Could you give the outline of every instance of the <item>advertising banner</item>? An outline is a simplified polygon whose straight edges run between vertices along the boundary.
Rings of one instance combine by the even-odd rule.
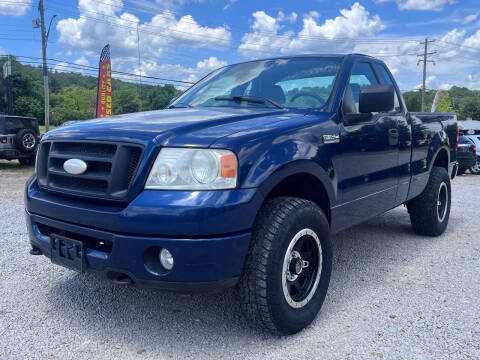
[[[110,49],[110,45],[106,45],[103,49],[101,53],[99,65],[98,91],[97,100],[97,110],[96,114],[97,118],[107,117],[112,116],[112,87],[111,70]]]

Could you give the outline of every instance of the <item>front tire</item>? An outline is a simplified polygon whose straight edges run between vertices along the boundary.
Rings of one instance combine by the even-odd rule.
[[[261,209],[254,226],[250,248],[247,256],[244,273],[236,290],[242,309],[247,318],[264,329],[279,335],[289,335],[302,330],[314,320],[324,301],[330,280],[332,261],[332,251],[328,221],[320,208],[312,202],[302,199],[286,197],[279,197],[268,201]]]
[[[439,167],[433,167],[426,187],[421,195],[407,203],[407,207],[413,229],[417,234],[431,236],[439,236],[444,232],[448,224],[451,204],[451,187],[450,178],[447,171],[443,168]]]

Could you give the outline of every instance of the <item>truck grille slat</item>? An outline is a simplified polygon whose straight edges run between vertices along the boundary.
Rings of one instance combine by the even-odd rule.
[[[37,163],[37,174],[39,185],[44,189],[67,194],[97,197],[120,200],[126,197],[138,167],[144,147],[132,144],[97,142],[84,141],[80,142],[74,141],[45,141],[40,145]],[[70,159],[81,159],[87,164],[87,169],[83,174],[77,175],[67,173],[63,167],[64,162]]]

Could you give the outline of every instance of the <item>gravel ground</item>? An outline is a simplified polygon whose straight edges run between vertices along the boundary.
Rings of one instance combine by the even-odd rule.
[[[251,328],[240,315],[231,291],[200,295],[181,295],[153,290],[118,287],[91,275],[84,276],[53,265],[43,256],[30,256],[23,214],[23,185],[30,172],[13,163],[0,162],[0,320],[0,358],[5,359],[154,359],[216,358],[261,359],[480,359],[480,353],[480,221],[480,177],[468,175],[457,178],[453,183],[454,200],[448,231],[439,238],[420,237],[412,233],[407,212],[401,207],[334,237],[334,265],[330,288],[322,310],[314,323],[301,333],[288,337],[275,337]]]

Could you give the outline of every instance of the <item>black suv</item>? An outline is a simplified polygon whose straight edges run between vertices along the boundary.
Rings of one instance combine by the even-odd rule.
[[[40,137],[40,133],[37,119],[28,117],[4,115],[0,114],[0,159],[5,159],[9,160],[18,159],[21,165],[34,165],[36,152]]]

